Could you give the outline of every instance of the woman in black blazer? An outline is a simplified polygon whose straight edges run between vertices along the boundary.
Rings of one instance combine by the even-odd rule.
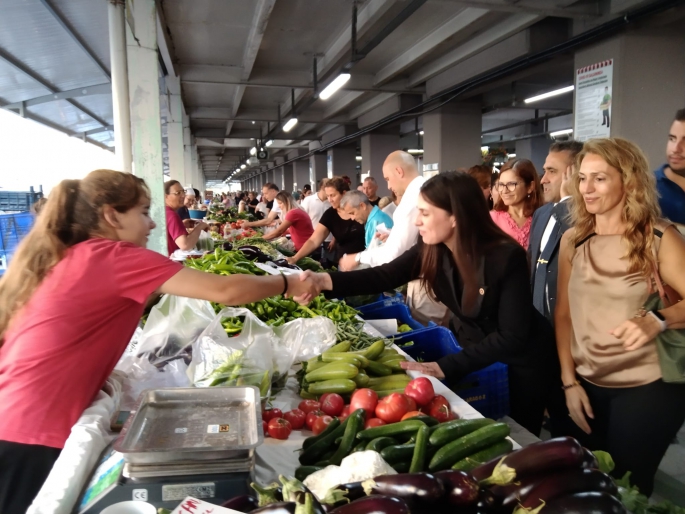
[[[495,225],[488,213],[488,208],[477,182],[466,173],[446,172],[434,176],[423,185],[417,206],[419,211],[416,222],[422,241],[393,261],[379,267],[344,273],[303,274],[303,280],[311,276],[327,296],[342,297],[382,292],[420,278],[428,292],[449,308],[452,314],[450,325],[464,351],[446,356],[434,363],[404,363],[405,369],[415,369],[447,381],[448,385],[455,385],[466,375],[499,361],[509,365],[510,416],[535,435],[539,435],[545,407],[556,413],[563,404],[563,395],[558,387],[559,367],[552,327],[533,307],[529,283],[528,266],[525,250]]]

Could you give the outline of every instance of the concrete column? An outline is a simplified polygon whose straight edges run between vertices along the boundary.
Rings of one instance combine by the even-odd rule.
[[[168,146],[169,162],[170,178],[177,180],[182,184],[186,183],[185,172],[184,139],[183,118],[183,107],[181,95],[173,94],[169,96],[169,104],[170,116],[167,123]]]
[[[318,183],[318,181],[322,179],[327,178],[328,174],[327,169],[327,155],[322,153],[318,153],[310,156],[309,167],[309,181],[314,190],[313,184]]]
[[[188,115],[184,113],[183,116],[183,132],[184,164],[184,179],[183,183],[185,187],[189,181],[191,171],[192,163],[191,155],[192,143],[192,137],[189,125],[189,119]]]
[[[309,159],[305,160],[298,160],[293,163],[294,173],[293,181],[294,189],[301,190],[305,184],[309,184],[312,186],[312,190],[316,190],[316,183],[312,184],[311,185],[309,172],[310,160]]]
[[[118,169],[132,173],[132,147],[128,72],[126,39],[125,8],[122,3],[108,2],[109,37],[111,72],[114,132],[115,148],[115,156]]]
[[[327,170],[328,176],[341,176],[346,175],[354,181],[357,172],[356,167],[356,149],[354,145],[349,145],[347,146],[337,146],[328,150],[327,155]]]
[[[378,196],[388,196],[390,192],[383,177],[382,167],[385,160],[390,153],[399,149],[399,135],[395,134],[388,134],[370,133],[361,137],[361,147],[362,157],[361,174],[368,174],[375,179],[378,184]]]
[[[647,156],[650,166],[655,169],[665,162],[665,152],[669,130],[676,111],[683,107],[685,96],[685,68],[682,64],[685,53],[685,32],[668,27],[642,27],[584,48],[575,53],[575,69],[612,59],[613,69],[610,136],[625,138],[637,143]]]
[[[283,172],[283,182],[282,189],[291,193],[294,192],[294,170],[293,163],[289,163],[282,166]]]
[[[189,186],[195,187],[197,173],[198,159],[197,148],[193,142],[190,149],[191,164],[190,173],[188,177]]]
[[[127,22],[127,61],[130,97],[133,167],[135,174],[145,180],[151,192],[151,216],[156,225],[148,240],[148,248],[167,255],[166,228],[163,183],[164,184],[161,131],[159,77],[157,47],[156,12],[155,0],[137,0],[127,3],[127,17],[133,21],[135,33],[131,32],[133,28]]]
[[[436,110],[423,116],[424,142],[424,166],[437,163],[439,171],[454,170],[460,168],[468,168],[481,162],[480,146],[482,125],[481,104],[459,103],[453,103]]]

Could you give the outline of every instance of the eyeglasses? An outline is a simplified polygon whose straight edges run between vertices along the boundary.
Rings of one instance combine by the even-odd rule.
[[[168,193],[171,195],[178,196],[182,194],[186,195],[184,190],[179,190],[181,191],[176,191]]]
[[[506,183],[499,182],[496,184],[496,188],[498,191],[502,191],[505,189],[511,192],[515,191],[516,188],[519,183],[520,182],[514,181]]]

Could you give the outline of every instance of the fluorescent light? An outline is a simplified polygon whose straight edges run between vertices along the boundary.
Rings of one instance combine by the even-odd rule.
[[[563,129],[565,130],[561,130],[553,132],[550,133],[550,136],[554,138],[562,135],[565,135],[573,133],[573,129]]]
[[[419,135],[423,136],[424,135],[424,131],[423,130],[419,132]]]
[[[563,94],[574,90],[574,85],[555,90],[523,100],[526,104],[534,102],[551,97]]]
[[[256,155],[257,151],[256,147],[252,147],[250,151],[250,155]]]
[[[319,97],[324,100],[329,98],[336,92],[350,79],[351,75],[348,73],[341,73],[320,93]]]
[[[489,146],[481,146],[481,152],[485,152],[489,151]]]
[[[408,149],[407,152],[411,154],[423,154],[424,152],[424,150],[422,149]]]
[[[273,140],[269,140],[265,143],[266,147],[270,147],[273,143]]]
[[[286,123],[283,128],[283,131],[286,132],[290,131],[298,122],[297,118],[290,118]]]
[[[510,153],[512,154],[508,154],[509,159],[510,158],[512,158],[516,157],[516,154],[515,153]]]
[[[356,160],[358,161],[362,161],[362,156],[356,156]]]
[[[244,169],[247,167],[244,163],[242,166],[241,164],[241,167],[239,168]]]

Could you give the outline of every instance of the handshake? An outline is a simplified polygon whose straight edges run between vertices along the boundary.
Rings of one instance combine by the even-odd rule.
[[[332,290],[332,281],[329,273],[315,273],[308,270],[300,274],[287,276],[288,285],[287,292],[287,296],[292,298],[297,302],[303,305],[307,304],[315,297],[325,290]]]

